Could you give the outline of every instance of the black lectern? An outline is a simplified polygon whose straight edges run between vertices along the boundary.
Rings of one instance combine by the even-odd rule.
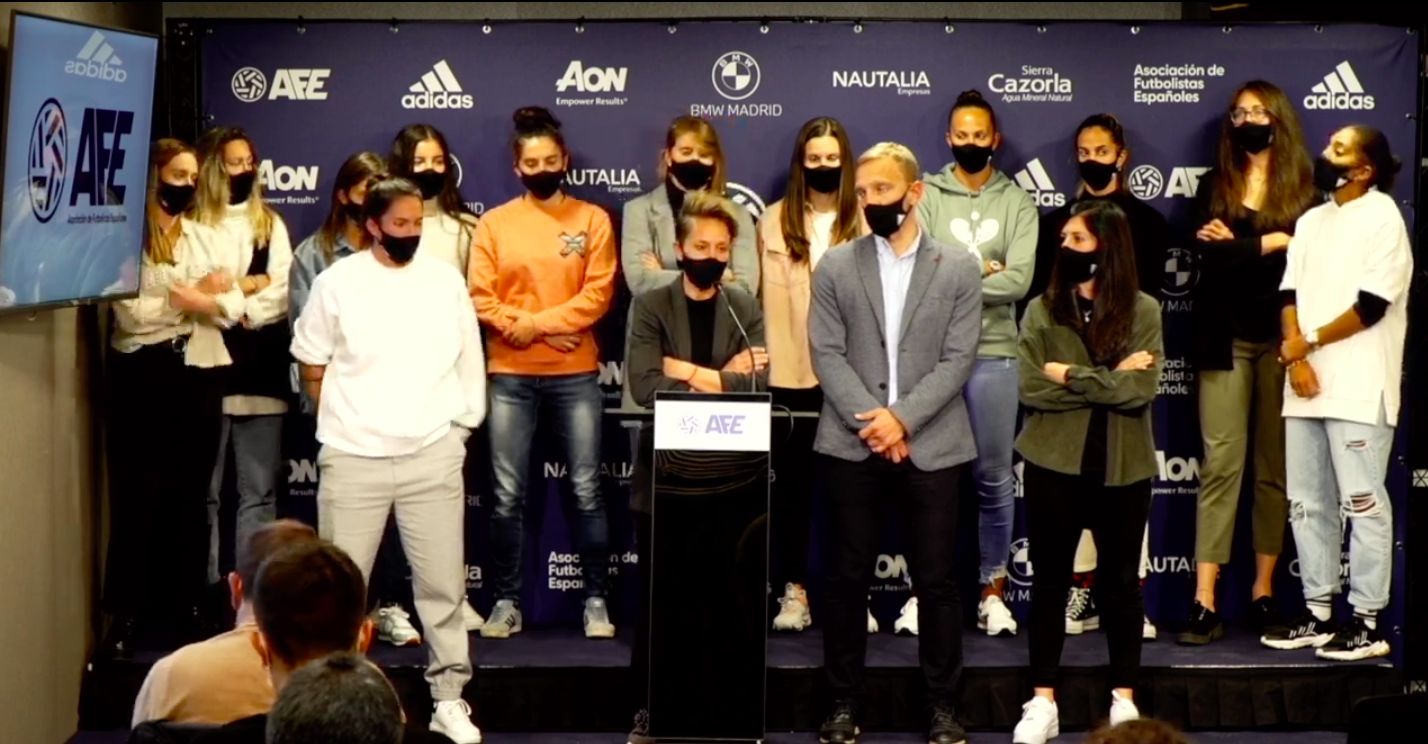
[[[765,733],[769,468],[771,398],[767,393],[660,393],[655,401],[650,623],[650,734],[659,742],[763,741]]]

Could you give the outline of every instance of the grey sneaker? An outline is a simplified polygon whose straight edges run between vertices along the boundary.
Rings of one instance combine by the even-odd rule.
[[[521,613],[512,600],[499,600],[492,610],[490,617],[481,628],[481,634],[482,638],[505,639],[522,631],[522,618]]]
[[[603,598],[595,597],[586,598],[583,617],[584,633],[587,638],[596,639],[609,639],[615,637],[616,629],[610,620],[606,602]]]

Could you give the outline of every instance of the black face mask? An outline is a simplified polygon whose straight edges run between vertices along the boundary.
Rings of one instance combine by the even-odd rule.
[[[1101,191],[1108,187],[1119,170],[1115,163],[1105,163],[1094,160],[1085,160],[1078,164],[1079,172],[1082,179],[1089,188],[1094,191]]]
[[[681,162],[673,162],[668,169],[669,173],[685,191],[694,191],[702,189],[709,185],[714,175],[714,166],[696,160]]]
[[[1231,140],[1235,147],[1249,154],[1257,154],[1268,148],[1273,141],[1273,128],[1271,124],[1260,124],[1246,123],[1232,128],[1231,133]]]
[[[809,189],[822,194],[832,194],[837,192],[842,182],[842,169],[837,167],[810,167],[804,166],[804,172],[805,182]]]
[[[1081,284],[1095,277],[1099,271],[1103,258],[1104,252],[1101,248],[1089,253],[1078,252],[1063,246],[1059,250],[1058,261],[1062,275],[1065,280],[1073,284]]]
[[[1346,173],[1353,167],[1334,164],[1322,156],[1315,159],[1313,177],[1315,187],[1321,191],[1331,193],[1348,184],[1349,180]]]
[[[558,171],[542,171],[535,174],[522,174],[521,179],[524,186],[537,199],[543,201],[550,198],[561,188],[566,176],[566,170]]]
[[[392,236],[383,231],[381,242],[383,249],[394,262],[404,265],[411,261],[417,250],[421,238],[420,234],[411,236],[401,237]]]
[[[230,175],[229,180],[230,193],[229,200],[229,205],[236,205],[247,201],[252,193],[256,178],[256,173],[252,170],[235,175]]]
[[[680,259],[680,266],[686,277],[697,287],[702,290],[707,290],[720,281],[727,267],[727,263],[714,258],[690,259]]]
[[[979,173],[987,167],[993,154],[993,149],[989,147],[970,145],[958,145],[951,148],[955,160],[960,168],[965,172],[971,174]]]
[[[411,179],[420,189],[423,200],[431,200],[443,192],[446,182],[446,173],[432,169],[416,172],[411,175]]]
[[[188,211],[194,202],[196,188],[192,185],[176,185],[160,181],[156,194],[160,208],[167,214],[171,216],[176,216]]]
[[[351,201],[349,201],[342,205],[343,212],[346,218],[351,221],[360,225],[365,219],[363,204]]]
[[[901,226],[906,218],[907,210],[903,204],[906,194],[890,204],[881,205],[866,204],[863,209],[865,219],[872,233],[885,239],[890,238]]]

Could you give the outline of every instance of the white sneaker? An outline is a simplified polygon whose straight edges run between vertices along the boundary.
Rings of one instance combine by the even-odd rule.
[[[867,613],[867,631],[869,635],[876,634],[881,630],[878,622],[869,609]]]
[[[990,636],[1016,636],[1018,626],[1010,610],[999,595],[990,595],[980,601],[978,611],[978,628],[985,631]]]
[[[1158,628],[1149,620],[1148,616],[1143,616],[1143,632],[1142,636],[1144,641],[1155,641],[1158,637]]]
[[[908,635],[915,636],[919,635],[918,614],[918,599],[913,595],[905,604],[901,610],[899,618],[894,622],[894,633],[900,635]]]
[[[492,615],[481,628],[481,634],[482,638],[499,639],[505,639],[522,631],[522,618],[520,610],[516,608],[512,600],[499,600],[492,610]]]
[[[410,615],[398,605],[390,605],[377,610],[378,638],[383,641],[396,646],[413,646],[422,644],[421,635],[410,622]]]
[[[429,730],[444,735],[456,744],[481,744],[482,740],[481,732],[470,720],[472,708],[463,700],[436,702]]]
[[[1056,702],[1037,696],[1023,705],[1023,715],[1014,730],[1012,744],[1045,744],[1059,735],[1059,711]]]
[[[811,626],[811,615],[805,589],[800,585],[793,583],[787,583],[784,596],[779,599],[780,610],[773,622],[773,629],[777,631],[785,631],[800,632]]]
[[[1139,719],[1140,715],[1137,707],[1132,700],[1121,697],[1118,692],[1112,691],[1112,703],[1109,716],[1109,725],[1113,727],[1125,722]]]
[[[1067,635],[1077,635],[1099,628],[1099,615],[1090,588],[1072,586],[1069,591],[1066,610],[1065,631]]]
[[[603,598],[595,597],[588,597],[585,602],[583,617],[583,626],[586,639],[610,639],[616,636],[616,628],[610,620],[606,603]]]
[[[479,632],[482,627],[485,623],[485,619],[473,608],[468,600],[462,603],[462,613],[465,629],[468,633],[473,632]]]

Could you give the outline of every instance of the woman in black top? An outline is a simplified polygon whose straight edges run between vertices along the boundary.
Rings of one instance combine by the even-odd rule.
[[[1214,596],[1220,565],[1228,563],[1248,441],[1254,439],[1254,546],[1256,562],[1252,618],[1260,633],[1277,624],[1271,581],[1282,543],[1287,514],[1282,407],[1283,372],[1276,360],[1280,336],[1278,288],[1285,269],[1285,252],[1294,223],[1313,201],[1312,171],[1298,117],[1285,93],[1271,83],[1251,80],[1233,95],[1221,128],[1216,169],[1202,176],[1196,196],[1196,233],[1193,248],[1201,276],[1195,300],[1193,362],[1199,374],[1200,423],[1204,446],[1196,534],[1197,589],[1188,624],[1178,641],[1197,646],[1219,638],[1224,633]]]
[[[1075,209],[1087,200],[1100,199],[1116,204],[1126,216],[1130,231],[1139,290],[1160,300],[1170,238],[1168,223],[1162,214],[1127,191],[1124,178],[1130,155],[1123,126],[1112,113],[1100,113],[1088,117],[1077,127],[1074,143],[1080,179],[1076,201],[1059,208],[1041,219],[1032,285],[1020,308],[1023,313],[1027,303],[1046,292],[1055,258],[1063,245],[1062,231]],[[1077,552],[1071,591],[1067,597],[1066,632],[1074,635],[1098,627],[1100,618],[1091,590],[1093,572],[1097,564],[1097,554],[1091,531],[1083,532]],[[1158,632],[1147,616],[1143,624],[1143,638],[1153,640]]]

